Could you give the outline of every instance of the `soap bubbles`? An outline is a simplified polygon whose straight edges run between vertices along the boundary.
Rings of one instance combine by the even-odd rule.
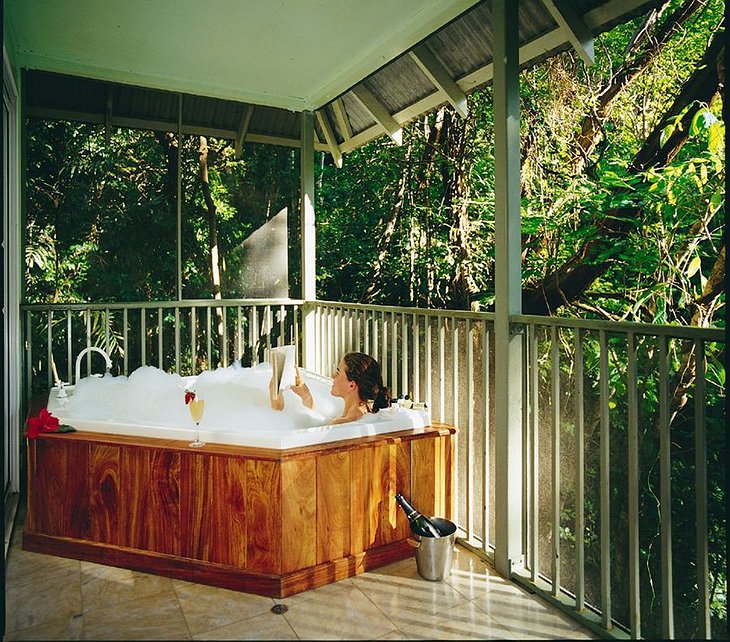
[[[246,369],[236,362],[231,366],[203,372],[196,377],[185,377],[150,366],[142,366],[128,376],[85,377],[78,382],[64,409],[64,420],[82,419],[151,426],[186,427],[190,424],[190,417],[184,401],[186,389],[196,391],[206,402],[205,414],[200,424],[201,428],[229,431],[249,430],[285,433],[292,430],[324,425],[343,412],[343,400],[330,395],[331,382],[301,369],[302,377],[309,387],[315,402],[315,411],[305,408],[296,394],[289,390],[284,391],[285,408],[282,412],[270,409],[268,387],[271,376],[271,365],[265,362]]]

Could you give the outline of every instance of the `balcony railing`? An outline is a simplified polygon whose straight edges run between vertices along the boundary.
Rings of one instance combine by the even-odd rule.
[[[523,559],[513,578],[535,588],[598,631],[625,637],[711,637],[711,601],[720,612],[725,593],[716,583],[724,545],[725,415],[724,360],[725,338],[722,330],[525,316],[515,316],[511,330],[523,336]],[[454,515],[463,543],[491,558],[494,545],[494,377],[494,338],[492,314],[294,300],[231,300],[140,304],[24,306],[26,352],[25,378],[28,397],[49,387],[56,378],[72,380],[72,358],[83,348],[95,344],[109,352],[117,372],[126,374],[144,363],[184,374],[237,361],[259,362],[268,346],[300,342],[303,313],[313,313],[315,338],[314,369],[329,375],[343,354],[357,349],[377,357],[393,394],[427,402],[433,419],[459,426],[455,451]]]

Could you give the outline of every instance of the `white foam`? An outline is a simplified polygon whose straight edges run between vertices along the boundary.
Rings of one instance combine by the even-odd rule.
[[[343,400],[330,395],[332,380],[300,368],[303,379],[308,386],[315,402],[315,410],[306,409],[297,395],[291,390],[284,390],[285,409],[281,412],[270,408],[268,387],[271,376],[271,364],[265,363],[245,369],[237,365],[204,372],[196,377],[184,377],[149,366],[143,366],[127,376],[86,377],[68,389],[69,397],[65,400],[58,396],[58,389],[54,388],[49,396],[48,410],[62,421],[83,430],[178,439],[188,439],[195,427],[184,401],[186,390],[194,390],[199,397],[205,400],[205,410],[200,426],[201,438],[214,442],[277,448],[284,448],[375,434],[408,428],[420,428],[431,423],[427,412],[417,412],[395,407],[364,415],[361,421],[333,426],[327,424],[343,412]]]

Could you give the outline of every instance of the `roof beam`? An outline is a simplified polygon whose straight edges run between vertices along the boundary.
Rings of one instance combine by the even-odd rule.
[[[600,30],[601,26],[619,19],[636,5],[632,0],[611,0],[584,15],[583,19],[588,29],[594,32]],[[522,65],[562,47],[566,41],[564,30],[558,27],[542,36],[523,45],[519,51],[519,60]],[[407,107],[393,115],[398,122],[405,123],[416,117],[433,109],[443,102],[443,96],[440,91],[425,97],[416,103]],[[493,66],[491,62],[458,79],[457,84],[465,92],[469,92],[490,82],[493,77]],[[342,153],[351,151],[378,137],[382,132],[381,127],[377,124],[356,134],[341,144]]]
[[[594,63],[594,41],[592,33],[581,16],[580,17],[568,0],[541,0],[559,26],[567,35],[570,42],[583,60],[585,64],[589,66]]]
[[[468,116],[467,96],[455,82],[446,68],[443,64],[431,51],[425,44],[419,44],[410,51],[410,55],[419,67],[429,78],[436,87],[445,93],[450,103],[459,114],[464,118]]]
[[[25,111],[25,115],[40,118],[68,120],[101,125],[105,125],[105,114],[62,109],[28,106]],[[149,130],[178,131],[179,123],[175,120],[150,119],[113,115],[110,120],[111,127]],[[211,136],[228,140],[235,141],[237,134],[235,130],[216,127],[190,125],[182,124],[182,133],[186,135],[194,135]],[[301,143],[299,138],[291,138],[284,135],[271,135],[249,132],[246,137],[247,142],[261,143],[298,148]],[[314,147],[316,151],[330,151],[326,145],[315,142]]]
[[[240,159],[242,152],[242,148],[250,123],[254,108],[254,105],[247,105],[242,114],[235,140],[235,158]]]
[[[386,132],[389,136],[398,146],[402,146],[402,128],[392,116],[387,109],[372,93],[364,84],[360,83],[351,90],[356,97],[371,114],[376,121]]]
[[[338,98],[331,103],[342,137],[345,141],[349,140],[353,135],[349,120],[346,114],[342,99]]]
[[[323,109],[317,111],[316,115],[323,132],[331,154],[337,167],[341,169],[343,161],[341,152],[333,131],[328,117],[323,108]]]

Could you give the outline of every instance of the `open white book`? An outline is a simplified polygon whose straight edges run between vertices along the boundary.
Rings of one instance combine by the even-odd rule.
[[[294,344],[271,348],[270,353],[270,359],[272,366],[274,380],[277,382],[277,390],[279,394],[284,390],[292,387],[296,382],[296,347]]]

